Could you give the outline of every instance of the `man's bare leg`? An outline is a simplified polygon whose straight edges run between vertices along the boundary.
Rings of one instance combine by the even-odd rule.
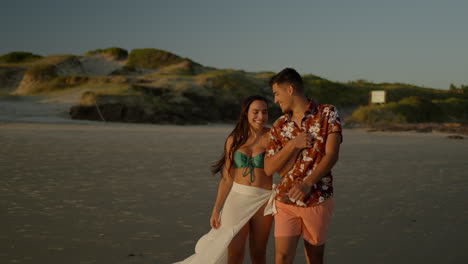
[[[275,263],[278,264],[293,264],[293,263],[295,256],[298,240],[300,236],[292,236],[290,237],[275,237]]]
[[[307,264],[323,264],[323,261],[325,244],[319,246],[315,246],[309,243],[305,240],[304,241],[304,248]]]

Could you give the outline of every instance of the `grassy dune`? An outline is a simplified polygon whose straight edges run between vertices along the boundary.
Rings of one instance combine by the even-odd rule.
[[[204,66],[187,58],[163,50],[153,49],[136,49],[129,51],[116,47],[89,51],[84,56],[66,55],[41,56],[30,53],[13,52],[0,57],[0,92],[24,95],[36,94],[75,93],[81,90],[86,100],[76,100],[85,108],[90,106],[90,93],[102,103],[118,105],[125,114],[129,108],[137,109],[138,115],[147,122],[169,122],[176,119],[178,123],[224,121],[236,119],[241,99],[253,94],[261,94],[266,96],[270,102],[273,119],[279,114],[278,108],[273,107],[273,100],[268,82],[274,72],[251,72],[229,69],[218,69]],[[306,95],[322,103],[332,104],[344,109],[357,109],[347,121],[371,124],[376,123],[435,122],[459,122],[466,123],[468,119],[468,93],[462,89],[440,90],[399,83],[386,83],[376,84],[361,80],[344,83],[335,82],[310,74],[305,74],[304,81]],[[388,103],[384,105],[368,105],[369,92],[373,90],[386,90]],[[89,108],[89,114],[80,115],[84,120],[95,113]],[[109,67],[109,70],[98,71],[96,67]],[[112,88],[102,89],[107,86]]]

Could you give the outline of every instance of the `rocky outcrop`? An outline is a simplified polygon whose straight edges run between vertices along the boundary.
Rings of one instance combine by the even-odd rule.
[[[403,124],[398,124],[376,125],[372,126],[368,131],[369,132],[383,131],[390,132],[399,132],[412,131],[424,133],[436,132],[453,133],[468,135],[468,125],[459,123],[444,123],[440,124],[436,123],[401,123]]]
[[[196,119],[185,119],[182,117],[177,115],[165,113],[147,113],[142,107],[136,106],[130,106],[120,103],[116,103],[112,104],[92,105],[87,106],[83,105],[78,105],[71,107],[69,114],[72,119],[112,122],[150,123],[161,124],[202,124],[207,122]]]

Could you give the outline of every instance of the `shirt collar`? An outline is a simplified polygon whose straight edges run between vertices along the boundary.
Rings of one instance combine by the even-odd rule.
[[[309,114],[313,114],[312,115],[317,113],[318,106],[316,102],[314,100],[310,99],[309,98],[306,110],[304,113],[304,117],[305,117]],[[286,117],[288,122],[291,121],[292,115],[292,111],[290,111],[286,113]]]

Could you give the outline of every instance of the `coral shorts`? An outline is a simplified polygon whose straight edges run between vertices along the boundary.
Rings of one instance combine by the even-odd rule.
[[[277,213],[274,217],[275,223],[274,237],[284,237],[297,236],[301,235],[310,244],[318,246],[325,244],[326,237],[334,206],[332,198],[329,198],[321,203],[310,207],[301,207],[290,205],[277,201],[276,202]]]

